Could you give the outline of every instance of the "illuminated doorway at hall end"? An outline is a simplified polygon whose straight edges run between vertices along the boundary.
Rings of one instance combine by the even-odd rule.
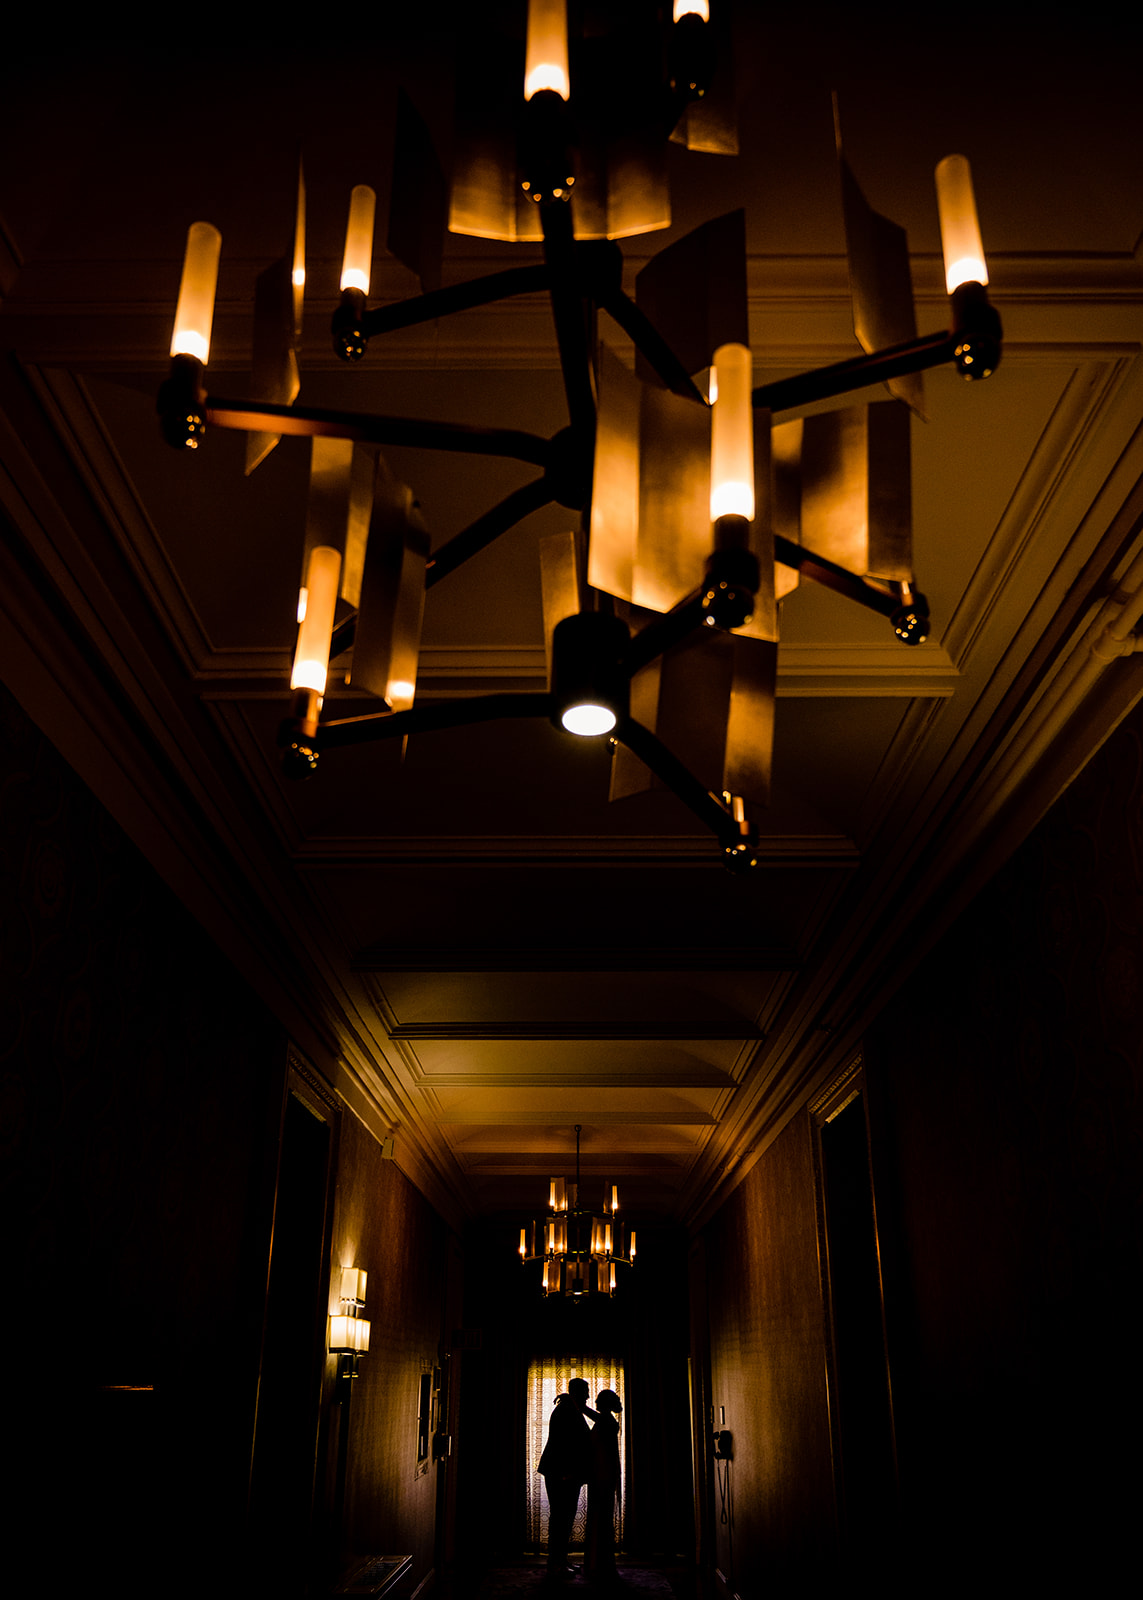
[[[525,1493],[527,1512],[527,1549],[535,1554],[546,1554],[548,1546],[548,1506],[543,1479],[536,1469],[547,1438],[547,1428],[558,1394],[567,1393],[569,1380],[581,1377],[589,1386],[589,1406],[601,1390],[612,1389],[619,1397],[621,1405],[626,1406],[624,1370],[622,1362],[614,1357],[588,1354],[548,1356],[532,1361],[528,1370],[525,1420]],[[625,1519],[625,1494],[626,1472],[624,1433],[620,1450],[620,1489],[616,1504],[615,1550],[622,1550]],[[587,1493],[582,1495],[571,1538],[571,1549],[583,1551]]]

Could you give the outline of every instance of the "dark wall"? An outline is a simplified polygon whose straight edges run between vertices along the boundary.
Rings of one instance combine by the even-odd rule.
[[[480,1349],[465,1352],[463,1399],[460,1422],[459,1545],[467,1559],[520,1554],[526,1544],[523,1489],[525,1384],[529,1362],[541,1355],[575,1351],[622,1355],[628,1392],[623,1427],[628,1458],[626,1548],[636,1554],[692,1552],[694,1528],[687,1380],[686,1238],[681,1228],[648,1226],[637,1218],[638,1264],[620,1271],[614,1299],[575,1301],[541,1294],[538,1264],[522,1265],[517,1254],[520,1219],[475,1225],[466,1239],[465,1325],[480,1335]]]
[[[1121,728],[1032,835],[909,978],[866,1038],[865,1078],[896,1442],[900,1533],[872,1554],[882,1592],[933,1593],[1076,1582],[1102,1589],[1127,1558],[1129,1467],[1139,1426],[1137,1341],[1143,1130],[1143,710]],[[709,1323],[711,1398],[734,1433],[729,1526],[719,1522],[721,1501],[713,1495],[716,1562],[742,1597],[793,1591],[839,1548],[843,1568],[855,1560],[844,1526],[839,1534],[831,1445],[838,1397],[826,1372],[837,1372],[819,1262],[813,1120],[808,1112],[788,1126],[699,1239],[695,1283],[710,1282],[701,1309]]]
[[[106,1565],[129,1591],[170,1548],[228,1556],[244,1515],[273,1188],[273,1155],[287,1059],[283,1032],[6,691],[0,691],[0,999],[4,1023],[0,1046],[0,1211],[5,1279],[14,1301],[5,1322],[16,1401],[26,1403],[21,1438],[35,1514],[9,1549],[9,1560],[59,1558],[73,1545],[93,1572]]]
[[[708,1553],[726,1582],[722,1591],[753,1595],[763,1586],[812,1584],[830,1570],[836,1543],[826,1385],[826,1338],[819,1278],[813,1159],[808,1117],[791,1123],[706,1229],[701,1244],[705,1265],[710,1348],[710,1396],[715,1428],[733,1434],[733,1460],[714,1463],[713,1532]]]
[[[1136,712],[935,950],[867,1041],[875,1180],[882,1201],[882,1238],[903,1509],[918,1544],[948,1546],[957,1569],[988,1558],[1020,1575],[1111,1581],[1133,1519],[1124,1461],[1139,1428],[1137,1346],[1143,1177],[1143,712]]]
[[[317,1569],[339,1571],[359,1556],[398,1551],[415,1557],[403,1594],[431,1575],[445,1466],[414,1475],[420,1371],[441,1366],[442,1324],[460,1323],[458,1247],[426,1201],[317,1076],[291,1070],[285,1032],[9,694],[0,689],[0,1233],[10,1307],[3,1321],[9,1381],[8,1433],[21,1482],[3,1569],[39,1584],[78,1570],[127,1594],[299,1594]],[[372,1341],[348,1411],[336,1402],[332,1359],[322,1375],[328,1270],[344,1264],[367,1268]],[[311,1489],[319,1510],[312,1540],[309,1525]],[[337,1310],[335,1275],[327,1309]]]

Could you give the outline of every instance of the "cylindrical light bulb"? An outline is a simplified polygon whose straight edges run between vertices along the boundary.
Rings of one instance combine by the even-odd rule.
[[[196,222],[189,227],[170,352],[172,356],[187,354],[194,356],[205,365],[208,360],[221,242],[221,233],[208,222]]]
[[[949,155],[938,164],[935,174],[947,293],[951,295],[962,284],[975,282],[987,286],[988,278],[976,208],[969,161],[963,155]]]
[[[523,1260],[526,1254],[526,1230],[521,1227],[520,1234],[519,1254]]]
[[[633,1262],[636,1254],[636,1235],[634,1229],[630,1235],[629,1259]]]
[[[340,574],[341,557],[337,550],[328,546],[315,546],[310,553],[306,576],[307,602],[305,618],[300,627],[291,680],[291,689],[309,689],[324,696]]]
[[[566,102],[570,93],[566,0],[529,0],[527,27],[524,97],[527,102],[540,90],[553,90]]]
[[[352,189],[340,285],[341,290],[352,288],[358,289],[367,296],[369,291],[372,258],[376,196],[372,187],[358,184]]]
[[[752,359],[749,347],[739,344],[725,344],[716,351],[714,361],[717,397],[712,405],[711,468],[711,521],[726,515],[738,515],[752,521],[754,514]]]
[[[696,15],[704,22],[709,22],[709,5],[708,0],[673,0],[673,9],[672,20],[677,23],[683,17],[687,15]]]

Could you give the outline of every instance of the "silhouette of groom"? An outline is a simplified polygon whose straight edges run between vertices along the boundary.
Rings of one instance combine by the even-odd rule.
[[[587,1420],[587,1402],[589,1387],[585,1380],[570,1379],[567,1395],[558,1395],[549,1425],[547,1442],[538,1466],[539,1472],[544,1476],[549,1509],[548,1552],[548,1573],[558,1577],[576,1570],[568,1565],[568,1547],[578,1507],[581,1490],[589,1475],[590,1457],[590,1430]]]

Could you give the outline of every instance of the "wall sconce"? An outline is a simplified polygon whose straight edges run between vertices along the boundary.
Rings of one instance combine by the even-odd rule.
[[[369,1350],[370,1321],[361,1315],[365,1304],[367,1273],[364,1269],[350,1267],[341,1269],[340,1292],[339,1296],[342,1306],[350,1308],[342,1313],[330,1315],[329,1352],[339,1357],[338,1380],[347,1382],[359,1376],[359,1358]]]

